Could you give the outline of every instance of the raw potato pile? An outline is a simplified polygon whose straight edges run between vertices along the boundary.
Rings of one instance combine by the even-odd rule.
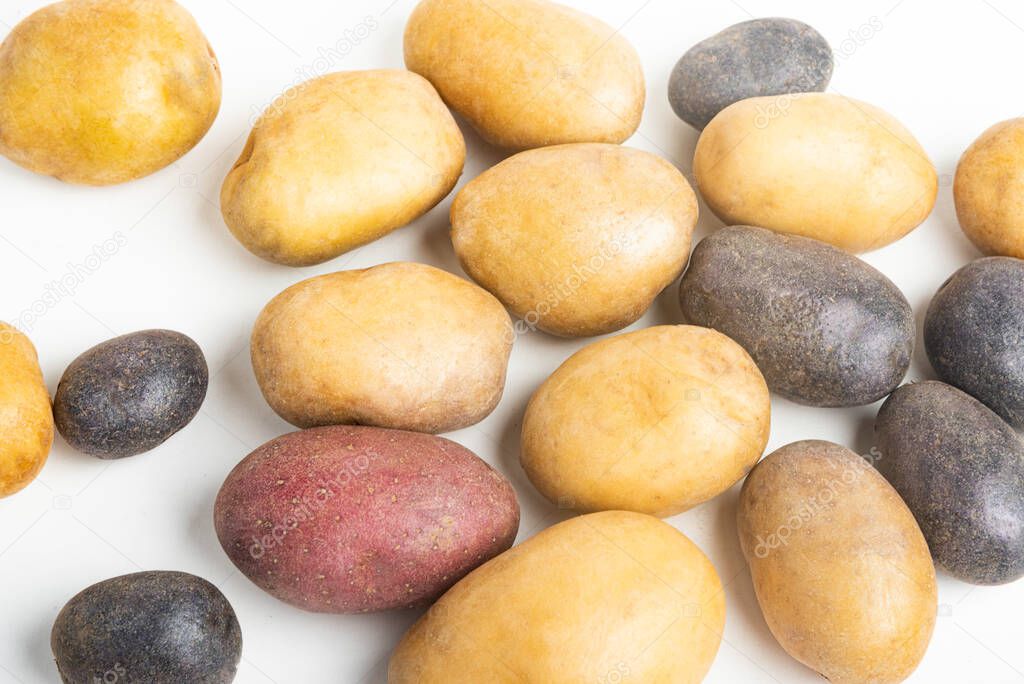
[[[261,115],[221,189],[222,219],[244,248],[267,261],[293,267],[322,264],[410,224],[449,197],[463,173],[467,147],[453,112],[509,157],[467,182],[450,204],[451,245],[468,279],[424,264],[396,262],[306,277],[276,295],[257,316],[251,337],[252,370],[266,403],[297,430],[270,440],[236,463],[215,497],[214,527],[223,551],[255,587],[301,611],[350,614],[427,607],[390,656],[389,684],[560,684],[593,683],[696,684],[712,668],[726,626],[724,587],[708,556],[662,518],[679,514],[721,495],[743,479],[735,524],[761,611],[780,648],[834,684],[897,684],[911,675],[925,656],[937,616],[936,565],[963,582],[994,586],[1024,577],[1024,442],[1016,431],[1024,421],[1024,119],[1006,121],[988,130],[962,155],[953,194],[962,230],[988,257],[963,266],[939,288],[924,317],[924,351],[940,380],[903,385],[917,340],[914,311],[895,283],[854,255],[898,241],[928,218],[939,190],[935,168],[912,133],[880,107],[826,91],[835,65],[830,46],[813,27],[787,18],[754,19],[727,28],[687,49],[670,74],[667,103],[698,134],[693,178],[709,209],[725,223],[690,252],[699,199],[680,170],[657,154],[622,146],[639,128],[646,96],[643,65],[621,29],[549,0],[422,0],[407,19],[403,49],[407,68],[326,73],[286,91]],[[167,167],[195,146],[212,125],[222,99],[219,65],[196,21],[175,0],[63,0],[29,15],[0,43],[0,153],[27,169],[73,183],[104,185],[133,180]],[[71,448],[102,459],[138,458],[141,469],[201,411],[210,375],[200,343],[171,329],[130,332],[87,349],[64,370],[52,405],[33,343],[12,326],[0,324],[0,498],[19,492],[41,472],[57,428]],[[82,590],[55,617],[50,644],[63,682],[231,683],[242,658],[242,628],[229,601],[206,579],[159,570],[117,577]],[[598,339],[566,357],[523,407],[520,463],[528,479],[555,508],[580,513],[515,545],[521,509],[510,479],[468,449],[439,435],[485,421],[501,400],[517,334],[592,338],[634,325],[679,277],[680,321]],[[760,460],[770,439],[771,393],[814,407],[865,406],[883,399],[870,459],[828,441],[797,441]]]

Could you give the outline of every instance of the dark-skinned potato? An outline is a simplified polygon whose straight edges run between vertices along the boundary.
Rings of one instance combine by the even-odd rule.
[[[34,480],[47,460],[54,438],[54,423],[49,394],[45,384],[35,348],[29,339],[15,328],[5,323],[0,323],[0,498],[9,496],[21,490]]]
[[[637,513],[613,511],[583,515],[549,528],[477,569],[447,592],[406,634],[392,655],[388,671],[388,684],[500,684],[634,681],[649,684],[697,684],[703,679],[716,656],[725,622],[725,602],[718,573],[703,552],[678,530],[655,518]]]
[[[1024,576],[1024,443],[1013,429],[979,401],[952,386],[939,382],[926,382],[899,387],[882,406],[875,425],[879,458],[877,468],[897,490],[916,516],[937,564],[964,581],[982,585],[1005,584]]]
[[[895,684],[909,677],[923,657],[931,637],[937,613],[937,591],[934,567],[924,538],[912,514],[898,494],[868,462],[846,448],[824,441],[805,441],[787,445],[765,458],[749,475],[741,491],[738,518],[741,547],[750,569],[757,598],[771,633],[791,656],[821,674],[833,684]]]
[[[241,461],[228,476],[215,501],[215,526],[220,543],[234,564],[259,587],[276,598],[308,611],[331,613],[359,613],[417,606],[436,598],[470,570],[511,546],[518,531],[519,511],[515,493],[508,481],[473,453],[452,441],[430,435],[368,427],[330,426],[291,433],[268,442]]]

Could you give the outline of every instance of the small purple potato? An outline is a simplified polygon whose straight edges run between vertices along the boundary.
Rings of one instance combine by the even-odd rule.
[[[329,613],[357,613],[420,606],[436,598],[475,567],[511,547],[519,526],[519,509],[514,490],[505,478],[467,449],[449,440],[424,434],[360,426],[329,426],[291,433],[272,440],[245,458],[228,476],[216,500],[215,525],[222,546],[235,565],[258,586],[279,599],[306,610]]]

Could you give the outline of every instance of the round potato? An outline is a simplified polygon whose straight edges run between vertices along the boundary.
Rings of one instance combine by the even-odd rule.
[[[288,434],[268,442],[241,461],[228,476],[216,500],[215,524],[219,541],[234,564],[253,582],[273,596],[305,610],[334,613],[358,613],[416,606],[433,600],[472,569],[512,546],[519,528],[519,509],[514,489],[504,477],[466,448],[443,438],[423,434],[366,427],[330,426]]]
[[[956,210],[960,225],[967,237],[985,254],[1024,258],[1024,149],[1024,117],[998,123],[985,131],[964,153],[957,167],[954,184],[954,195]]]
[[[453,246],[465,270],[474,280],[493,293],[528,325],[562,337],[589,336],[616,331],[636,321],[649,307],[657,295],[677,278],[685,265],[698,212],[696,197],[683,175],[670,163],[650,153],[607,144],[573,144],[524,152],[507,159],[467,184],[456,198],[451,211]]]
[[[937,591],[935,573],[927,545],[915,519],[899,495],[867,461],[845,448],[828,442],[806,441],[787,445],[765,458],[750,474],[741,490],[738,519],[741,548],[750,568],[756,595],[771,632],[788,653],[835,684],[895,684],[907,678],[921,661],[931,637],[937,613]]]
[[[767,384],[751,358],[736,342],[713,330],[690,326],[660,326],[614,337],[593,344],[574,354],[536,391],[528,406],[523,424],[521,461],[528,477],[545,497],[563,507],[581,511],[630,510],[665,517],[677,514],[710,499],[732,486],[758,461],[768,441],[770,422],[770,399]]]
[[[581,516],[552,527],[478,568],[445,594],[406,634],[389,660],[388,684],[519,684],[525,682],[700,682],[709,669],[719,647],[725,619],[725,604],[720,579],[707,557],[682,533],[653,517],[618,511]]]
[[[385,235],[426,213],[451,191],[460,176],[465,158],[465,144],[458,126],[432,86],[420,76],[400,69],[334,73],[312,80],[285,92],[258,120],[241,155],[224,182],[221,193],[221,209],[226,223],[237,239],[255,255],[276,263],[299,266],[321,263]]]
[[[45,463],[52,445],[54,433],[54,423],[49,396],[38,361],[36,350],[27,337],[6,323],[0,323],[0,498],[14,494],[28,485],[39,473]]]
[[[639,127],[645,99],[644,75],[638,54],[618,31],[596,19],[571,8],[543,0],[423,0],[412,13],[405,32],[405,63],[409,69],[429,79],[452,108],[464,116],[486,141],[498,146],[518,150],[574,142],[622,143]]]
[[[695,151],[694,172],[701,193],[713,212],[728,225],[751,225],[822,240],[854,253],[870,251],[898,240],[925,220],[933,208],[937,193],[937,174],[925,152],[908,130],[887,113],[872,105],[834,94],[808,93],[745,99],[726,108],[704,129]]]
[[[435,268],[415,263],[390,263],[363,270],[344,271],[307,279],[283,291],[264,308],[255,325],[251,342],[252,363],[259,386],[271,407],[284,419],[298,427],[351,423],[435,433],[459,429],[479,422],[495,408],[503,392],[513,333],[508,313],[493,296],[465,280]]]
[[[65,0],[39,10],[18,24],[0,46],[0,153],[29,170],[78,184],[111,185],[146,176],[173,163],[196,145],[213,124],[221,104],[221,77],[216,56],[192,16],[174,0]]]

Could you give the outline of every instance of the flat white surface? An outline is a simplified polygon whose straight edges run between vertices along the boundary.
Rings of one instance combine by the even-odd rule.
[[[322,71],[402,66],[403,25],[416,0],[185,0],[219,55],[225,84],[223,109],[210,134],[179,163],[139,182],[107,189],[78,188],[29,173],[0,158],[0,319],[19,322],[37,346],[51,394],[67,364],[88,347],[116,335],[152,327],[174,328],[193,336],[205,350],[213,375],[207,402],[193,424],[148,455],[107,463],[74,452],[59,439],[41,476],[28,490],[0,502],[0,682],[56,682],[48,641],[52,620],[68,598],[95,581],[144,569],[178,569],[206,577],[224,590],[240,617],[245,644],[239,684],[382,684],[388,654],[418,612],[347,617],[304,614],[263,593],[235,570],[216,541],[212,523],[213,499],[226,474],[246,453],[290,428],[264,404],[252,375],[246,340],[260,308],[281,289],[311,275],[396,260],[423,261],[461,274],[447,236],[450,197],[418,222],[328,264],[305,270],[262,263],[239,246],[222,223],[217,202],[220,184],[241,149],[253,116],[286,87]],[[951,197],[951,178],[961,151],[988,125],[1024,113],[1018,66],[1024,63],[1024,8],[1010,0],[935,3],[924,0],[863,0],[855,3],[767,0],[575,0],[568,2],[620,28],[642,55],[648,86],[647,108],[640,131],[628,144],[664,155],[688,173],[697,134],[672,114],[665,93],[669,71],[687,47],[728,25],[757,16],[789,16],[806,21],[823,33],[838,55],[831,91],[876,103],[906,124],[930,154],[942,179],[937,206],[927,222],[901,242],[866,256],[903,289],[921,319],[933,291],[957,268],[978,255],[958,230]],[[930,650],[912,682],[1024,682],[1024,651],[1019,644],[1024,585],[978,589],[944,576],[940,578],[940,614]],[[728,589],[725,639],[707,682],[821,682],[820,678],[782,652],[764,625],[736,539],[734,519],[738,488],[671,521],[708,552]],[[520,540],[565,517],[535,493],[518,466],[518,434],[525,401],[546,376],[587,341],[564,341],[535,332],[517,340],[505,397],[493,415],[476,427],[451,434],[514,480],[524,509]],[[819,411],[775,399],[770,450],[802,438],[826,438],[867,453],[876,408]],[[464,127],[469,147],[464,183],[501,158]],[[634,328],[680,321],[674,285]],[[44,4],[44,0],[2,0],[0,33]],[[932,377],[925,355],[918,353],[908,379]],[[722,225],[704,210],[697,238]],[[342,60],[323,56],[347,36],[351,42]],[[67,289],[57,295],[51,282],[62,280]],[[105,257],[91,256],[109,239]]]

